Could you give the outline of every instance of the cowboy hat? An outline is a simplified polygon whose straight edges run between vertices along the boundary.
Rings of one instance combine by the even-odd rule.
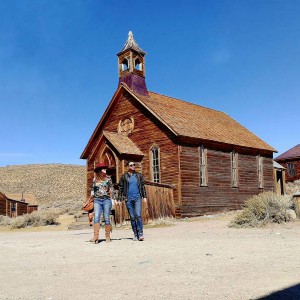
[[[94,173],[95,172],[101,171],[100,170],[105,168],[106,170],[108,167],[109,166],[105,164],[100,162],[100,163],[97,164],[94,169]]]

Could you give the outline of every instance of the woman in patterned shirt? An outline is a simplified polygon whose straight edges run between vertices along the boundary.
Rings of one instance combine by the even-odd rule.
[[[114,190],[111,178],[106,174],[108,166],[102,163],[98,163],[94,169],[95,175],[92,186],[91,191],[91,195],[94,199],[94,237],[91,241],[95,243],[99,243],[100,218],[103,211],[105,226],[105,234],[106,242],[110,242],[110,233],[112,229],[110,222],[110,214],[112,206],[112,198],[114,194]]]

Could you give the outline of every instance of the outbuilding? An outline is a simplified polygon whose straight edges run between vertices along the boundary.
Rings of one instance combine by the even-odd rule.
[[[277,162],[286,168],[287,172],[286,173],[286,182],[292,182],[300,179],[300,143],[292,148],[283,153],[274,159]]]
[[[36,204],[29,204],[29,203],[24,200],[26,199],[18,200],[12,199],[3,193],[0,192],[0,215],[2,215],[10,217],[16,217],[25,214],[30,213],[38,209],[38,205]]]

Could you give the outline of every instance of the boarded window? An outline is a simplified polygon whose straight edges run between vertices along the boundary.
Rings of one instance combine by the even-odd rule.
[[[259,188],[263,188],[263,157],[259,155],[258,156],[258,180]]]
[[[295,172],[294,163],[287,163],[288,175],[291,176],[295,176]]]
[[[158,147],[156,146],[155,146],[151,149],[152,163],[152,178],[153,182],[159,183],[160,181],[160,152]]]
[[[200,186],[207,186],[207,149],[202,145],[200,148]]]
[[[231,154],[231,166],[232,182],[232,187],[238,187],[238,154],[234,151],[232,151]]]

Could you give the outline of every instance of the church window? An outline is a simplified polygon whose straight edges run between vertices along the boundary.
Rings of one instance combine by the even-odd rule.
[[[258,156],[258,180],[259,188],[263,188],[263,157],[259,155]]]
[[[200,186],[207,186],[207,149],[202,145],[200,148]]]
[[[231,153],[231,165],[232,181],[232,187],[238,187],[238,154],[233,150]]]
[[[152,166],[151,170],[153,183],[154,182],[159,183],[160,181],[160,151],[158,147],[157,146],[153,146],[151,149],[151,154]]]

